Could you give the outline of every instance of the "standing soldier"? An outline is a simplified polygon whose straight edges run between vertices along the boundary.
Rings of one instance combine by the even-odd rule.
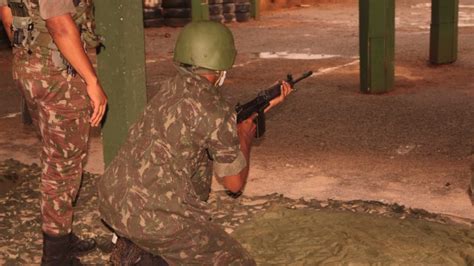
[[[179,35],[174,52],[174,58],[178,73],[175,77],[162,83],[157,94],[148,104],[142,116],[130,129],[128,138],[106,170],[98,184],[100,211],[105,222],[112,227],[119,238],[111,257],[113,265],[255,265],[254,261],[243,247],[218,225],[212,222],[207,203],[213,172],[231,192],[240,192],[247,180],[251,142],[255,133],[254,116],[237,125],[235,109],[224,100],[219,91],[225,77],[226,71],[232,67],[236,54],[232,33],[228,28],[217,22],[202,21],[189,23]],[[281,96],[269,103],[271,107],[282,101],[290,91],[289,83],[283,83]]]
[[[34,122],[37,126],[42,140],[43,150],[41,156],[43,168],[41,179],[41,206],[43,241],[42,265],[69,265],[81,263],[73,254],[95,248],[95,242],[91,239],[81,240],[72,233],[73,204],[79,189],[87,147],[90,125],[98,126],[105,112],[107,99],[85,50],[85,44],[98,45],[92,30],[92,24],[89,20],[92,10],[88,0],[0,0],[0,13],[3,24],[13,45],[13,77],[20,85]],[[91,105],[93,110],[91,115]]]

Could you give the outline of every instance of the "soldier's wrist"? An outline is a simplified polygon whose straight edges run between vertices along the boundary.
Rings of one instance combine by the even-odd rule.
[[[89,86],[95,86],[99,84],[99,81],[97,77],[96,76],[92,76],[86,79],[85,80],[86,85]]]

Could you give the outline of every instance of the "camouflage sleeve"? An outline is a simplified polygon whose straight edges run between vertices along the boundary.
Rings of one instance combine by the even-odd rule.
[[[240,142],[237,134],[236,117],[235,113],[232,113],[221,119],[216,128],[212,133],[209,148],[210,155],[213,159],[213,164],[214,172],[217,176],[221,177],[238,174],[247,164],[246,160],[240,149]]]
[[[0,6],[7,6],[8,5],[7,0],[0,0]]]
[[[246,160],[242,152],[238,150],[238,155],[232,163],[221,163],[214,161],[213,164],[213,170],[216,176],[221,177],[229,176],[233,175],[237,175],[247,164]]]
[[[62,15],[69,13],[70,14],[74,14],[76,11],[75,7],[72,0],[39,0],[39,5],[40,15],[42,19],[46,20],[50,18]]]

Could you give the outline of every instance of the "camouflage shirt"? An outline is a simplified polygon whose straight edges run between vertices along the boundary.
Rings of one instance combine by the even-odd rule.
[[[215,175],[220,177],[237,174],[246,166],[246,161],[240,149],[236,126],[236,116],[231,106],[224,101],[217,88],[205,79],[182,68],[178,68],[179,74],[174,78],[162,83],[156,96],[150,101],[141,117],[130,129],[128,138],[106,170],[99,183],[99,206],[103,219],[120,234],[140,243],[154,242],[159,250],[159,242],[166,244],[182,231],[187,230],[187,225],[194,222],[200,223],[209,221],[208,207],[195,190],[195,186],[206,186],[210,188],[210,178],[195,178],[196,183],[192,180],[195,175],[201,172],[200,167],[204,165],[212,165]]]

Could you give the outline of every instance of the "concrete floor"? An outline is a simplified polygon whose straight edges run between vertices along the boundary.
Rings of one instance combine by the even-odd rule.
[[[430,9],[428,0],[397,1],[396,36],[396,85],[392,92],[381,95],[367,95],[359,93],[358,40],[358,10],[355,0],[346,5],[322,4],[311,7],[264,13],[262,20],[228,25],[234,33],[239,54],[234,69],[229,72],[224,91],[225,96],[232,102],[248,100],[259,91],[291,72],[298,74],[310,69],[317,72],[312,78],[297,85],[300,89],[280,107],[274,109],[268,118],[266,137],[253,148],[251,172],[246,191],[250,196],[277,192],[293,198],[339,199],[343,200],[358,199],[393,202],[434,212],[474,219],[474,210],[466,193],[470,176],[469,166],[474,128],[474,84],[472,76],[474,68],[474,0],[460,0],[459,60],[453,65],[433,66],[428,64]],[[38,162],[39,145],[32,127],[22,125],[19,113],[19,96],[10,77],[9,50],[1,50],[0,55],[0,88],[4,96],[0,98],[0,161],[11,157],[26,163]],[[150,98],[158,92],[157,83],[175,72],[171,65],[173,44],[180,29],[163,27],[146,29],[147,86]],[[103,172],[100,133],[95,131],[91,140],[89,160],[86,170],[96,173]]]

